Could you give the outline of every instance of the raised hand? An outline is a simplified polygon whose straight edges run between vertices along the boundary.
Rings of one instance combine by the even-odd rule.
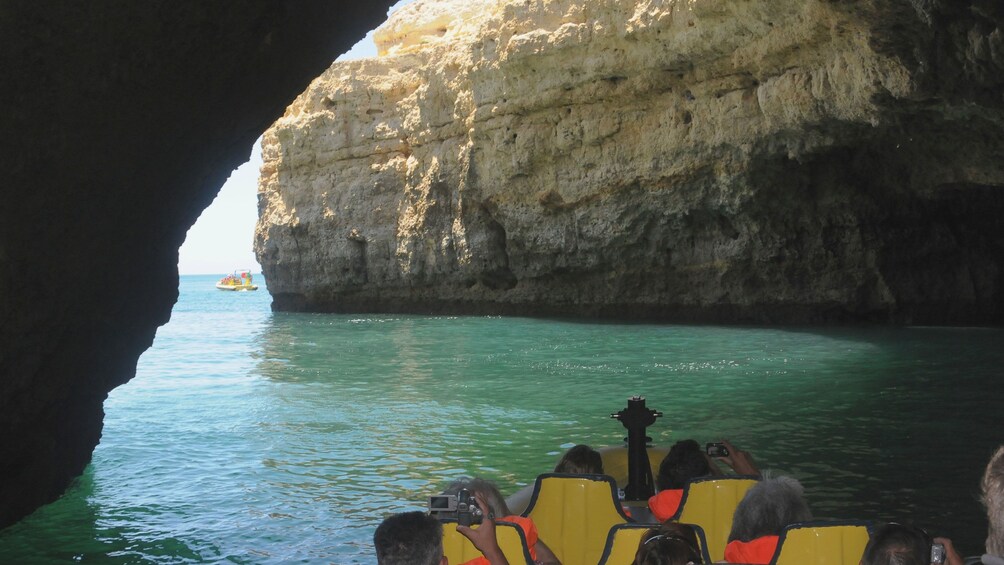
[[[459,525],[456,528],[458,532],[467,537],[492,565],[509,565],[497,542],[494,518],[491,508],[481,493],[476,493],[475,497],[484,514],[480,527],[476,528]]]
[[[754,462],[751,455],[747,452],[736,448],[732,443],[727,440],[722,440],[729,453],[729,455],[718,459],[724,462],[738,474],[743,475],[753,475],[760,476],[761,474]]]

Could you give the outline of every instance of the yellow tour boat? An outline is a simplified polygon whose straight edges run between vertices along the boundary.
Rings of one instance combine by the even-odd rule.
[[[258,286],[253,284],[253,277],[250,270],[233,271],[233,274],[227,275],[218,281],[215,285],[217,289],[231,291],[253,291],[258,289]]]

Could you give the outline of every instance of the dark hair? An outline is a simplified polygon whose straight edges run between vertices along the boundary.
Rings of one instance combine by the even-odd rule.
[[[881,527],[873,533],[866,547],[861,561],[861,565],[930,565],[932,540],[925,532],[919,528],[893,523],[889,523]]]
[[[728,540],[747,542],[760,537],[770,535],[779,535],[787,525],[812,519],[812,515],[804,498],[802,485],[794,478],[782,476],[760,481],[748,490],[734,512],[732,528]]]
[[[672,447],[660,464],[658,474],[656,478],[656,485],[659,490],[682,489],[692,479],[708,475],[712,472],[707,459],[699,444],[693,438],[676,442]]]
[[[587,445],[580,444],[568,449],[554,468],[554,473],[583,474],[604,474],[602,458],[599,452]]]
[[[703,563],[696,534],[691,526],[677,523],[668,522],[659,527],[648,530],[641,539],[635,556],[634,565],[685,565],[689,563],[698,564]]]
[[[389,516],[379,525],[374,534],[374,543],[378,565],[439,565],[444,554],[442,545],[443,531],[441,523],[424,512],[414,511]]]

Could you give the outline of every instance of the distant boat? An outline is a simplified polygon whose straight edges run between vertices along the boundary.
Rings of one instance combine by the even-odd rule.
[[[227,275],[218,281],[215,285],[217,289],[231,291],[253,291],[258,289],[257,285],[252,284],[253,278],[250,270],[235,270],[233,274]]]

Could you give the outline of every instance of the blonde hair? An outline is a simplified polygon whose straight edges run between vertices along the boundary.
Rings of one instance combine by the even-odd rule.
[[[992,456],[987,466],[981,482],[982,502],[986,508],[988,521],[988,536],[986,542],[986,552],[996,556],[1004,556],[1004,446],[1000,446]]]

